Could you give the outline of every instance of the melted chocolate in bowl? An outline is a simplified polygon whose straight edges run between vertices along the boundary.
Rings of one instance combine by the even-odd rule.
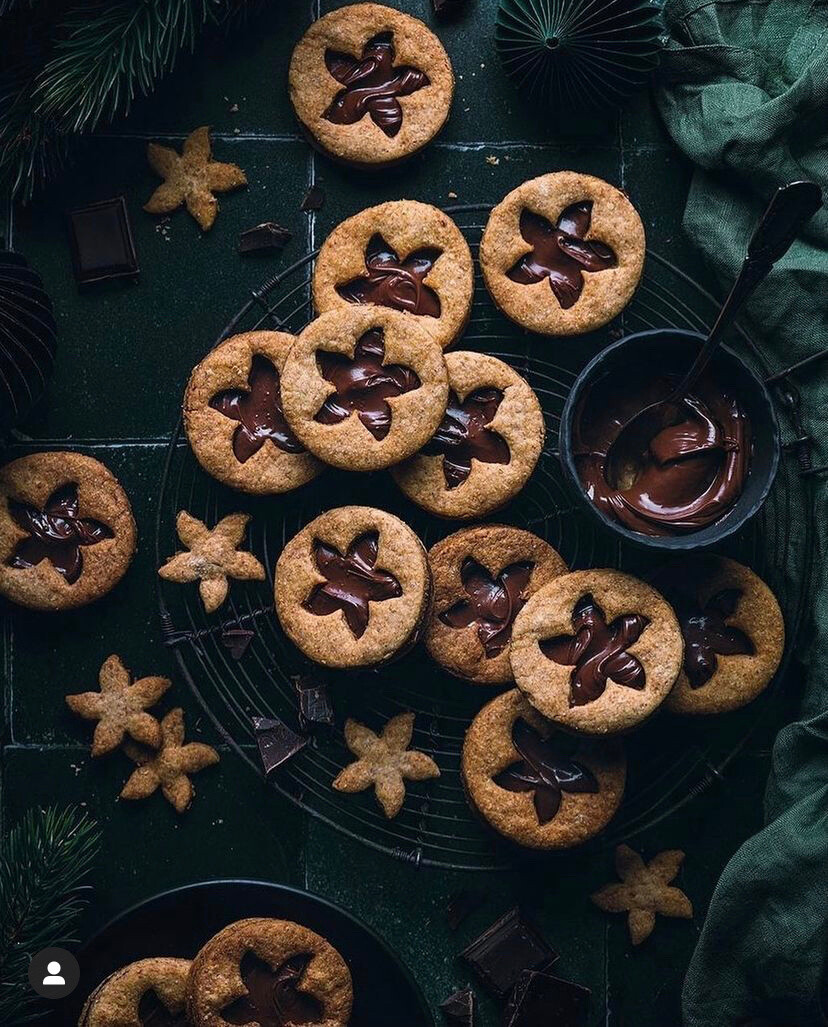
[[[648,405],[669,397],[679,378],[666,373],[654,378],[645,378],[640,365],[608,373],[587,388],[575,412],[572,429],[572,452],[578,476],[589,498],[599,509],[633,531],[654,537],[695,533],[720,521],[732,510],[745,489],[753,454],[751,422],[735,388],[719,381],[709,372],[680,404],[658,407],[651,417],[641,418],[634,431],[625,432],[620,444],[609,454],[625,426]]]

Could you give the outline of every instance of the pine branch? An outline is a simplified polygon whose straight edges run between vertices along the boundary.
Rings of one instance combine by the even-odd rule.
[[[44,947],[72,945],[71,932],[85,903],[83,881],[90,870],[98,853],[99,835],[96,825],[87,815],[72,807],[61,809],[51,807],[45,810],[29,810],[11,831],[0,849],[0,1023],[7,1027],[32,1021],[38,1016],[38,1000],[29,987],[27,976],[30,958]]]

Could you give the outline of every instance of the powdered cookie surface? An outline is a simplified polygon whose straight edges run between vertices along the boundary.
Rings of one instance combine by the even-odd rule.
[[[157,1024],[166,1027],[189,1027],[186,1015],[186,992],[191,962],[185,959],[167,958],[148,958],[128,965],[112,974],[102,982],[87,1000],[77,1027],[143,1027]]]

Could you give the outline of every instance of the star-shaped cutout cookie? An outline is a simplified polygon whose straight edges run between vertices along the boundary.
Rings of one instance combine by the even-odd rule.
[[[149,143],[147,153],[149,164],[164,181],[155,191],[143,209],[152,214],[171,213],[183,204],[198,223],[202,230],[207,231],[214,223],[218,209],[218,204],[214,194],[229,191],[247,184],[246,174],[235,164],[212,161],[208,126],[202,126],[191,133],[184,142],[181,156],[173,149],[153,142]]]
[[[177,514],[176,527],[179,538],[189,551],[176,553],[157,571],[163,579],[181,583],[199,581],[199,592],[206,612],[211,613],[218,609],[226,598],[229,587],[228,577],[243,580],[264,580],[266,576],[265,568],[250,552],[238,551],[251,516],[241,513],[234,513],[224,518],[212,529],[184,510]]]
[[[126,741],[124,751],[138,766],[121,790],[121,798],[131,800],[147,798],[160,787],[163,795],[179,813],[183,813],[191,804],[194,794],[194,788],[188,776],[219,762],[219,754],[208,744],[192,742],[184,745],[184,725],[182,709],[176,708],[166,715],[161,722],[161,745],[157,752]]]
[[[641,856],[627,845],[617,846],[615,857],[616,869],[622,883],[609,883],[592,895],[592,901],[601,909],[608,912],[628,912],[628,924],[632,943],[637,946],[650,935],[655,925],[656,915],[691,919],[693,914],[692,904],[682,890],[670,884],[677,874],[685,856],[681,850],[668,850],[657,855],[646,865]]]
[[[66,701],[71,710],[85,719],[98,721],[94,733],[91,753],[93,757],[99,757],[116,749],[127,735],[146,746],[157,749],[162,741],[161,728],[156,718],[145,711],[157,703],[171,685],[170,679],[156,676],[143,678],[133,683],[131,675],[117,655],[112,655],[101,666],[99,674],[100,690],[66,696]]]
[[[355,794],[373,786],[379,803],[388,819],[395,817],[401,810],[405,799],[405,780],[419,781],[439,777],[441,772],[433,759],[426,754],[409,749],[413,733],[415,713],[405,713],[392,718],[378,735],[358,722],[348,718],[345,727],[345,742],[358,760],[344,769],[332,783],[336,790]]]

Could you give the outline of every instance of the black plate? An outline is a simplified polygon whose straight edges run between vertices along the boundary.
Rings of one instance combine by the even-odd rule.
[[[434,1027],[434,1021],[422,993],[410,973],[379,937],[345,911],[318,897],[286,886],[250,880],[220,880],[187,886],[155,896],[121,914],[101,930],[77,954],[81,969],[80,985],[73,995],[62,1003],[58,1018],[49,1021],[67,1027],[75,1027],[86,997],[108,974],[135,960],[155,956],[192,957],[211,936],[230,923],[248,917],[271,917],[288,919],[307,926],[329,940],[345,958],[353,977],[354,1005],[350,1027]]]

